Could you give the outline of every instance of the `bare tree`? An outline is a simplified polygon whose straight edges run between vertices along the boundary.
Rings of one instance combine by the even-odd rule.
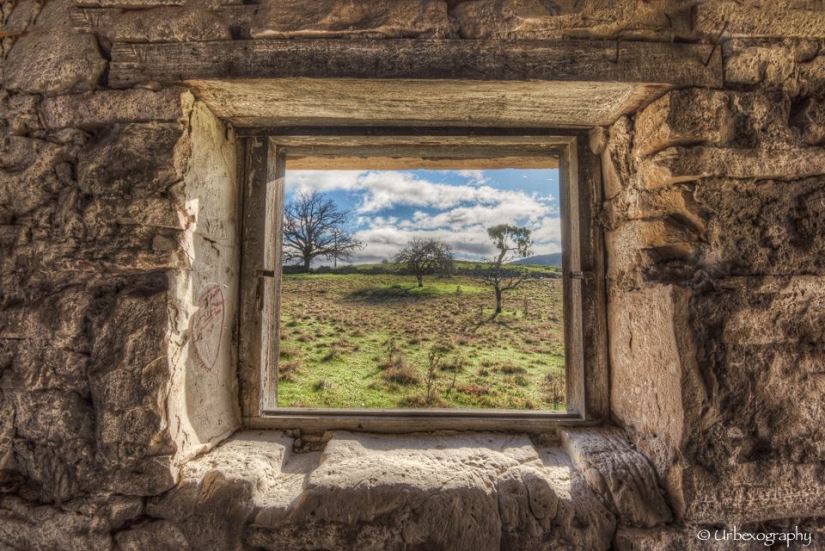
[[[482,280],[494,289],[496,298],[495,316],[502,312],[502,295],[504,291],[515,289],[526,279],[525,271],[505,266],[505,264],[517,258],[523,258],[529,255],[532,242],[530,237],[531,231],[527,228],[505,224],[501,224],[488,228],[488,234],[499,254],[490,260],[490,266],[481,273]]]
[[[402,251],[395,256],[395,262],[406,265],[407,269],[416,276],[419,288],[423,286],[423,276],[434,273],[448,273],[452,268],[453,254],[451,246],[445,242],[434,239],[425,239],[415,238],[408,242]]]
[[[287,260],[300,260],[303,264],[304,270],[308,272],[312,261],[318,257],[333,259],[336,265],[339,260],[349,260],[353,254],[363,248],[364,244],[342,229],[350,213],[338,209],[333,200],[316,191],[311,193],[299,193],[295,199],[286,206],[284,224],[284,255]]]

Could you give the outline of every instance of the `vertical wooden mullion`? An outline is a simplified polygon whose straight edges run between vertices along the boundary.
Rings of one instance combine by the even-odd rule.
[[[261,338],[261,368],[263,373],[262,384],[262,409],[265,411],[278,407],[278,367],[280,323],[280,303],[282,266],[284,198],[285,190],[285,156],[271,140],[268,145],[264,215],[264,252],[262,260],[261,272],[263,281],[263,302],[261,310],[262,325]]]
[[[606,267],[603,231],[596,217],[603,203],[603,191],[600,160],[591,150],[587,139],[578,139],[577,150],[579,203],[580,269],[584,277],[580,280],[581,290],[582,345],[584,369],[585,408],[586,420],[605,420],[610,414],[609,368],[606,307]]]
[[[568,412],[585,416],[585,391],[584,376],[585,366],[583,353],[581,303],[581,280],[572,277],[581,271],[580,243],[579,174],[576,152],[576,142],[575,138],[560,154],[560,199],[562,218],[561,224],[562,242],[563,304],[566,383],[566,403]]]
[[[242,414],[245,419],[254,418],[261,416],[263,398],[261,391],[261,336],[263,329],[261,313],[261,307],[263,303],[263,292],[262,281],[259,274],[263,260],[264,248],[264,203],[263,198],[266,189],[267,139],[257,138],[248,138],[244,144],[244,169],[242,197],[242,234],[239,340],[239,388]]]

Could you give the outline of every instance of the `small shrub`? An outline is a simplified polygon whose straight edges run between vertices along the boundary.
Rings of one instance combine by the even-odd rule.
[[[401,365],[394,366],[383,373],[383,377],[388,381],[404,385],[415,385],[420,382],[420,378],[412,367],[401,362]]]
[[[511,363],[507,363],[499,366],[499,371],[504,374],[511,375],[523,374],[528,371],[524,368]]]
[[[289,382],[293,382],[298,371],[301,366],[301,362],[297,360],[286,362],[279,362],[278,367],[278,376],[280,381]]]
[[[436,388],[435,387],[439,369],[443,363],[443,359],[444,355],[450,352],[454,348],[451,342],[444,340],[439,340],[430,347],[427,357],[427,368],[425,377],[427,404],[430,405],[435,397]]]
[[[424,407],[427,405],[427,400],[425,396],[421,395],[417,395],[413,396],[409,396],[399,399],[399,407],[403,408],[407,408]]]
[[[321,359],[322,362],[329,362],[340,358],[346,351],[344,348],[337,344],[333,344],[326,353]]]
[[[279,351],[279,355],[280,359],[284,359],[287,360],[291,359],[295,357],[299,354],[299,351],[294,348],[282,346]]]
[[[555,409],[557,407],[565,402],[565,374],[559,371],[553,370],[546,375],[543,382],[544,398],[546,402],[552,404]]]
[[[471,384],[461,385],[457,386],[457,390],[461,393],[467,394],[473,396],[479,396],[491,394],[489,390],[476,384],[472,383]]]

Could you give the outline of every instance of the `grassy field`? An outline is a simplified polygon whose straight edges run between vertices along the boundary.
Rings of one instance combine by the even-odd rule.
[[[537,278],[504,295],[504,312],[494,318],[494,292],[474,278],[458,276],[448,278],[424,277],[424,287],[416,287],[415,277],[398,275],[370,275],[356,274],[297,274],[283,276],[279,374],[279,405],[285,407],[361,408],[395,408],[428,407],[564,410],[564,372],[561,279]]]

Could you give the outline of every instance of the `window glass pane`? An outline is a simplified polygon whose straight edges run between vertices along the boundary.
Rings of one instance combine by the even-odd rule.
[[[287,164],[283,278],[281,304],[278,403],[282,407],[347,408],[463,408],[564,410],[564,351],[559,190],[559,174],[557,169],[358,171],[290,171]]]

